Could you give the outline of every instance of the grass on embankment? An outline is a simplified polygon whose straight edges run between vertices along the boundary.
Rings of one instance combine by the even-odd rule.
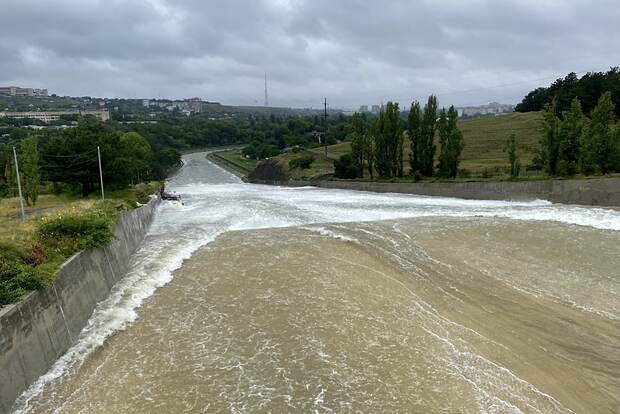
[[[74,196],[46,194],[40,196],[35,207],[26,207],[26,220],[22,221],[18,198],[0,199],[0,278],[0,307],[16,301],[28,291],[45,288],[53,281],[60,266],[73,253],[88,248],[105,246],[113,239],[112,230],[118,209],[130,209],[148,201],[149,195],[154,193],[160,188],[160,183],[153,182],[148,184],[140,184],[128,189],[106,192],[106,202],[99,201],[96,195],[85,199]]]
[[[506,144],[511,134],[515,134],[518,147],[517,151],[522,168],[522,174],[525,173],[525,168],[533,159],[542,134],[542,114],[538,112],[529,112],[463,120],[459,121],[458,125],[463,133],[465,145],[461,157],[460,168],[475,177],[498,178],[506,175],[505,170],[509,166],[507,153],[505,152]],[[328,158],[333,160],[345,154],[350,152],[350,142],[344,142],[339,144],[328,146]],[[405,171],[409,169],[410,140],[405,139],[403,151],[403,159],[405,163]],[[323,146],[308,150],[322,160],[324,153]],[[436,142],[437,147],[436,158],[438,157],[440,143]],[[330,172],[333,173],[333,164]]]
[[[250,172],[254,170],[259,161],[253,159],[245,158],[242,154],[242,148],[235,148],[235,149],[216,151],[209,154],[209,156],[221,161],[229,167],[244,176],[247,176]]]

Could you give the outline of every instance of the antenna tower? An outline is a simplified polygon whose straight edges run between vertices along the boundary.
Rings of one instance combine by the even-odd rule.
[[[265,72],[264,95],[264,106],[267,107],[269,106],[268,100],[268,96],[267,79],[267,75]]]

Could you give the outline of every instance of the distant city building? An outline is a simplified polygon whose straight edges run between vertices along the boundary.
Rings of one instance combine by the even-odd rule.
[[[35,119],[46,123],[58,121],[64,116],[92,116],[104,122],[110,119],[110,115],[108,110],[77,110],[73,111],[64,111],[42,112],[4,112],[0,111],[0,118],[27,119]]]
[[[368,105],[361,105],[359,109],[359,112],[362,113],[368,113],[369,111]]]
[[[378,105],[372,105],[371,113],[372,112],[374,114],[379,114],[381,112],[382,108],[382,106]]]
[[[179,101],[175,101],[176,106],[182,111],[187,111],[191,113],[198,113],[202,112],[202,100],[198,97]]]
[[[48,97],[48,90],[46,89],[29,88],[25,88],[14,86],[7,86],[5,87],[0,87],[0,96],[8,96],[15,97],[13,96],[22,97]]]
[[[490,115],[498,115],[502,114],[511,113],[514,111],[514,106],[510,104],[501,104],[496,102],[492,102],[486,105],[474,106],[460,107],[456,108],[459,117],[473,116]]]

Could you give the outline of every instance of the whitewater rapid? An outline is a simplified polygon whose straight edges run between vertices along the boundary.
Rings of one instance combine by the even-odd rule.
[[[105,343],[106,338],[129,327],[139,316],[139,308],[158,288],[173,280],[173,274],[192,254],[224,233],[235,230],[265,229],[333,223],[352,223],[426,217],[444,217],[463,218],[472,217],[553,222],[573,226],[585,226],[608,232],[620,232],[620,212],[612,209],[559,205],[540,200],[524,202],[490,201],[394,194],[383,194],[307,187],[293,188],[247,184],[205,159],[205,154],[193,154],[184,156],[184,167],[167,182],[167,190],[181,194],[184,205],[163,202],[159,208],[142,246],[135,255],[130,273],[114,287],[108,299],[99,304],[73,347],[55,363],[52,368],[29,388],[16,402],[15,413],[29,412],[31,400],[36,398],[50,382],[78,369],[93,351]],[[589,306],[577,302],[576,306]]]

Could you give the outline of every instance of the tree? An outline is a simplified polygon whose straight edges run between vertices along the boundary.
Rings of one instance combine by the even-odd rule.
[[[8,196],[13,197],[17,196],[17,184],[15,166],[13,159],[9,159],[5,166],[4,176],[5,176],[8,189]]]
[[[365,121],[359,113],[354,113],[351,120],[352,129],[351,148],[351,154],[358,169],[358,175],[363,177],[364,163],[365,157],[364,150],[366,134],[366,128]]]
[[[334,161],[334,168],[335,170],[334,175],[339,178],[349,179],[353,179],[358,177],[359,170],[351,154],[344,154]]]
[[[556,176],[559,149],[559,133],[561,126],[561,121],[556,114],[556,109],[555,100],[552,103],[547,105],[543,114],[543,127],[544,133],[541,140],[540,153],[540,158],[546,171],[549,175]]]
[[[587,173],[596,171],[605,174],[615,170],[620,167],[620,144],[618,141],[618,134],[614,125],[614,105],[612,101],[610,92],[606,92],[600,98],[591,115],[591,123],[582,136],[582,155],[580,159],[580,165],[583,172]]]
[[[421,172],[423,175],[432,176],[433,172],[434,156],[436,148],[434,142],[436,124],[437,106],[437,99],[435,95],[430,95],[424,109],[421,127],[421,145],[420,150]]]
[[[450,134],[448,123],[447,115],[445,109],[441,109],[439,119],[437,123],[437,127],[439,136],[440,150],[438,171],[440,176],[447,176],[448,172],[448,163],[450,162],[448,150],[448,138]]]
[[[129,132],[121,135],[120,140],[121,145],[120,156],[117,160],[117,162],[124,162],[129,170],[133,178],[135,178],[135,182],[142,182],[146,171],[149,165],[149,161],[151,156],[151,148],[147,141],[142,136],[136,132]]]
[[[578,98],[574,98],[571,103],[570,110],[565,114],[559,130],[558,158],[557,167],[557,174],[561,176],[569,176],[577,173],[579,158],[580,146],[580,142],[586,122],[586,118],[582,111],[581,104]]]
[[[512,179],[518,176],[520,172],[520,164],[517,153],[516,141],[516,137],[513,132],[507,142],[506,150],[508,154],[508,158],[510,166],[510,175]]]
[[[21,165],[23,173],[24,182],[23,187],[24,191],[23,192],[24,198],[28,206],[34,206],[37,201],[40,183],[39,162],[39,156],[37,140],[36,136],[30,136],[23,141],[22,150],[22,160]]]
[[[378,133],[378,124],[377,120],[372,120],[369,125],[366,129],[366,132],[363,151],[364,151],[364,158],[366,159],[368,172],[372,180],[374,177],[374,173],[376,146],[376,137]]]
[[[455,178],[458,173],[458,166],[460,162],[460,156],[464,146],[463,136],[457,125],[458,119],[458,114],[454,106],[451,106],[446,114],[445,110],[442,110],[438,124],[440,139],[439,173],[442,177]]]
[[[422,145],[421,134],[421,126],[422,122],[421,115],[420,102],[414,101],[411,106],[407,121],[407,133],[410,140],[410,154],[409,159],[411,171],[412,174],[422,169],[421,152]]]
[[[375,137],[375,151],[376,169],[380,177],[386,177],[401,176],[403,171],[402,166],[402,147],[403,143],[402,132],[400,125],[400,115],[399,108],[397,103],[388,102],[386,106],[386,110],[380,114],[377,126],[377,133]]]

